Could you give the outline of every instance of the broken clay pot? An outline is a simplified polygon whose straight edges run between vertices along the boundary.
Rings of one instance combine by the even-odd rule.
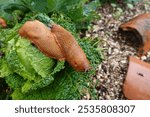
[[[129,60],[129,66],[127,74],[123,87],[123,92],[128,99],[137,100],[150,100],[150,64],[137,59],[133,57],[130,57]]]
[[[148,14],[143,14],[139,15],[132,19],[128,22],[121,25],[120,25],[119,29],[123,30],[124,31],[130,31],[134,32],[135,36],[139,38],[142,43],[140,48],[139,49],[139,54],[140,56],[146,54],[150,49],[150,13],[146,13]]]

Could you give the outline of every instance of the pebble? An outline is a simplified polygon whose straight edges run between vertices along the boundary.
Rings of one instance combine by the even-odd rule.
[[[141,60],[145,61],[147,58],[146,56],[143,56],[142,55]]]
[[[111,100],[111,97],[108,95],[105,96],[107,100]]]
[[[91,37],[91,34],[86,34],[86,37]]]
[[[121,60],[120,62],[123,64],[127,63],[127,60]]]
[[[115,85],[119,85],[117,84],[120,82],[116,81],[114,83]]]
[[[147,54],[148,59],[150,56],[150,50]]]
[[[100,81],[101,83],[105,80],[101,78]]]
[[[113,50],[115,55],[119,53],[120,50],[119,50],[116,48]]]
[[[112,53],[112,49],[113,48],[109,47],[108,52],[108,54],[111,54]]]

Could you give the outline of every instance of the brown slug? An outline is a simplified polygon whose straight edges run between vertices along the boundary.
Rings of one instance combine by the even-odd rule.
[[[53,24],[51,28],[51,30],[42,23],[37,20],[34,21],[28,21],[23,25],[19,31],[19,34],[24,37],[27,38],[39,48],[43,53],[49,57],[51,57],[58,60],[66,60],[75,70],[80,71],[86,71],[90,69],[90,64],[85,54],[82,49],[77,42],[71,33],[59,25],[57,24]]]
[[[64,56],[66,60],[72,67],[78,71],[85,71],[89,70],[90,66],[90,64],[84,52],[75,39],[71,33],[59,25],[57,24],[53,24],[52,27],[51,32],[55,34],[57,38],[58,43],[61,45],[60,47]]]
[[[65,59],[56,41],[56,37],[49,31],[51,30],[47,28],[49,27],[47,27],[42,23],[37,20],[33,21],[28,21],[23,25],[19,31],[19,34],[23,37],[27,38],[41,50],[46,56],[56,59],[60,60],[64,60]]]

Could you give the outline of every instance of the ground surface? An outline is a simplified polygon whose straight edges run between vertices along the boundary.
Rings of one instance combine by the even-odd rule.
[[[96,37],[100,38],[100,48],[103,48],[104,56],[104,60],[99,66],[97,72],[97,76],[94,78],[100,80],[100,84],[97,88],[97,92],[99,96],[99,99],[126,99],[123,94],[122,87],[127,73],[128,63],[128,57],[131,56],[137,56],[137,49],[139,44],[137,40],[134,35],[131,35],[127,37],[122,35],[118,32],[118,28],[121,24],[138,15],[144,13],[150,13],[150,2],[148,2],[144,1],[139,3],[129,4],[120,3],[116,5],[117,4],[104,4],[98,11],[98,12],[101,17],[98,21],[94,22],[93,22],[91,30],[87,32],[86,36]],[[150,52],[147,56],[143,56],[141,59],[145,61],[149,61],[150,59]]]

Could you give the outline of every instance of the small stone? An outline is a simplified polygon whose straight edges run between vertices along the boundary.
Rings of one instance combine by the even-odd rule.
[[[96,38],[100,36],[96,33],[96,34],[93,35],[93,38]]]
[[[108,54],[112,54],[112,49],[113,48],[109,47],[108,52]]]
[[[150,57],[150,50],[147,54],[147,57]]]
[[[100,82],[103,82],[104,80],[105,79],[100,79]]]
[[[109,18],[112,18],[112,14],[110,14],[106,16]]]
[[[94,25],[93,28],[93,32],[97,32],[99,30],[99,26],[98,25]]]
[[[113,84],[118,85],[118,81],[114,81],[116,82]]]
[[[87,101],[88,100],[91,98],[91,97],[88,91],[86,94]]]
[[[90,37],[92,35],[88,33],[87,35],[86,33],[86,37]]]
[[[115,54],[118,54],[119,52],[119,50],[118,49],[114,49]]]
[[[142,55],[141,60],[145,61],[147,58],[146,56],[143,56]]]
[[[128,61],[124,60],[119,61],[123,64],[128,63],[126,62]]]
[[[93,79],[93,83],[96,84],[97,80],[98,79]]]
[[[111,100],[111,97],[108,95],[107,95],[104,97],[108,100]]]

